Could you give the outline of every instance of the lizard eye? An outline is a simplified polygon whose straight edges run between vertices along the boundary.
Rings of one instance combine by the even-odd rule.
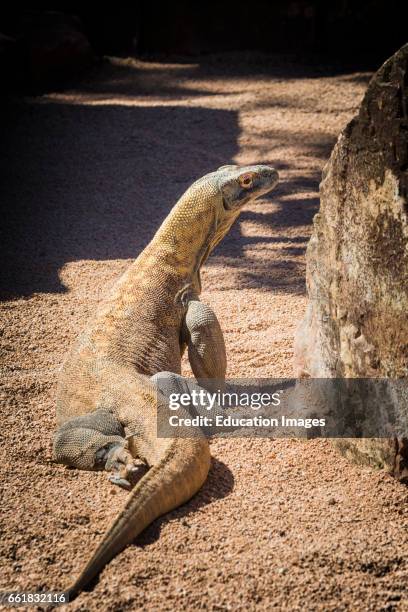
[[[245,189],[247,189],[251,187],[253,183],[253,176],[250,172],[239,177],[239,185]]]

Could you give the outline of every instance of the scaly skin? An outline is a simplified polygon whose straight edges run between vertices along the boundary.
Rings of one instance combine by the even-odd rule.
[[[189,500],[205,482],[210,465],[209,445],[204,437],[167,439],[157,437],[157,403],[166,402],[165,395],[158,393],[155,375],[162,371],[180,374],[182,354],[186,346],[193,372],[197,379],[224,379],[226,370],[225,344],[219,324],[213,311],[198,300],[201,289],[200,268],[212,250],[229,230],[245,203],[273,189],[278,180],[278,172],[267,166],[224,166],[194,183],[178,201],[150,243],[118,281],[68,355],[60,375],[57,398],[57,419],[59,427],[54,438],[54,453],[57,461],[82,469],[105,469],[114,473],[110,480],[117,484],[130,487],[135,458],[139,457],[151,468],[132,490],[124,508],[106,533],[78,578],[69,590],[71,599],[92,580],[106,564],[156,518]]]

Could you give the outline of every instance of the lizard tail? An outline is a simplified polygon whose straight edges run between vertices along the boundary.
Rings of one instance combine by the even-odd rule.
[[[210,467],[210,455],[208,441],[203,438],[186,439],[182,438],[170,439],[161,458],[137,484],[130,494],[123,509],[110,526],[76,581],[68,590],[69,602],[96,577],[106,564],[150,524],[157,518],[186,502],[198,491],[205,481]]]

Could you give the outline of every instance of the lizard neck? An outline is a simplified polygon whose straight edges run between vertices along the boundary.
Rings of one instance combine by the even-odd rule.
[[[151,244],[152,250],[161,263],[169,265],[181,276],[200,286],[199,271],[202,264],[207,258],[217,240],[217,234],[219,210],[215,202],[210,199],[205,202],[197,202],[197,198],[186,198],[186,194],[179,201],[170,213],[156,234]]]

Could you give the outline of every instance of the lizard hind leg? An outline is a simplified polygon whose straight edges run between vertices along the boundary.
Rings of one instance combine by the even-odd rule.
[[[135,462],[128,448],[123,427],[117,418],[109,410],[99,409],[91,413],[68,420],[59,427],[54,437],[53,449],[55,461],[77,469],[90,470],[105,470],[110,472],[109,479],[112,483],[127,489],[131,488],[137,469]]]

